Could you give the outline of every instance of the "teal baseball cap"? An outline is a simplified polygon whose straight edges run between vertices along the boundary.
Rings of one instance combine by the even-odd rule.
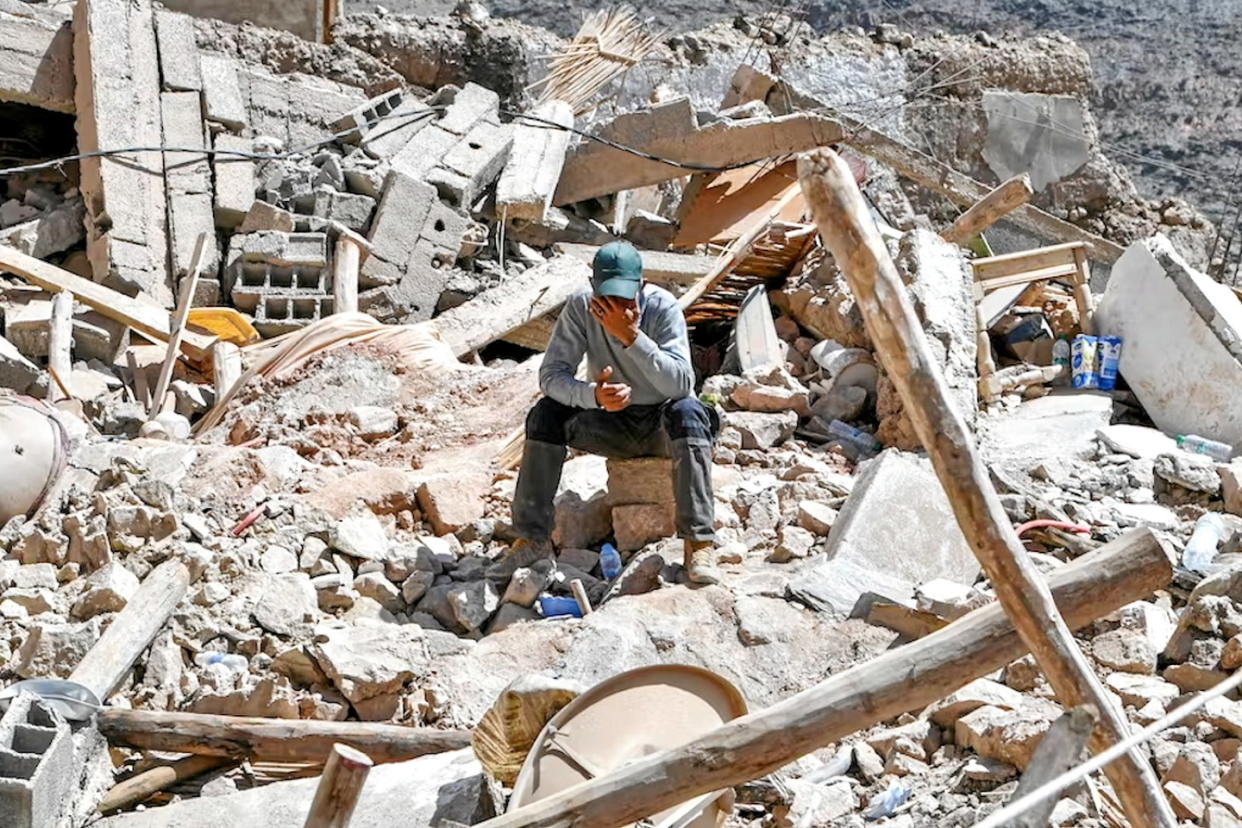
[[[641,255],[632,244],[622,241],[606,243],[597,251],[592,264],[593,271],[592,286],[596,296],[613,296],[629,300],[635,299],[641,286],[643,269]]]

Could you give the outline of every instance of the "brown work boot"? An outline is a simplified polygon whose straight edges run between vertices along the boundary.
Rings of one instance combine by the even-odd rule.
[[[550,541],[546,540],[539,541],[526,539],[518,539],[511,546],[504,556],[487,568],[486,577],[495,583],[505,583],[510,579],[514,571],[519,568],[527,567],[539,560],[554,557],[554,549]]]
[[[706,585],[718,583],[720,577],[716,565],[716,551],[714,542],[685,539],[683,543],[684,549],[684,566],[687,571],[689,580],[693,583]]]

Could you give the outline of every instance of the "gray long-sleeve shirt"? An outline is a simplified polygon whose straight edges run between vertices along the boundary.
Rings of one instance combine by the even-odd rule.
[[[586,409],[597,408],[594,379],[605,366],[613,366],[610,382],[627,384],[632,388],[631,404],[649,405],[690,396],[693,392],[694,376],[684,315],[676,300],[667,290],[645,283],[639,295],[639,333],[634,343],[628,348],[605,330],[600,322],[591,315],[589,307],[593,294],[589,287],[578,292],[567,300],[553,331],[539,371],[540,387],[544,394],[563,404]],[[589,381],[577,380],[575,374],[584,354],[587,358]]]

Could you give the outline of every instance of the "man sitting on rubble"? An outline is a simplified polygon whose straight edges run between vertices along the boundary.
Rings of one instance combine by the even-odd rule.
[[[523,566],[552,554],[553,503],[568,447],[613,458],[672,457],[677,535],[683,539],[685,566],[693,583],[715,583],[714,504],[711,483],[712,444],[719,427],[718,416],[694,396],[694,376],[684,315],[671,293],[643,281],[641,254],[627,242],[612,242],[601,247],[594,258],[592,284],[568,299],[551,336],[538,377],[544,395],[527,416],[525,447],[513,502],[513,525],[519,539],[509,552],[510,565]],[[576,378],[576,372],[585,353],[591,383]]]

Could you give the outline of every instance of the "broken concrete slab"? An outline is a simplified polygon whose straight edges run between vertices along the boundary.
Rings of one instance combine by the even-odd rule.
[[[796,114],[782,117],[721,120],[701,128],[690,98],[680,98],[640,111],[621,115],[596,132],[602,137],[662,158],[715,167],[768,159],[838,142],[843,137],[839,123],[820,115]],[[553,203],[561,205],[653,184],[685,175],[687,170],[638,156],[596,141],[583,141],[574,147],[565,162]]]
[[[162,145],[160,89],[152,9],[149,0],[83,0],[74,10],[74,63],[78,148],[82,153],[119,147],[154,147]],[[88,158],[81,160],[81,189],[87,206],[87,250],[95,280],[129,293],[142,292],[159,305],[171,308],[174,298],[173,284],[166,267],[167,249],[163,158],[159,152],[139,152],[120,158]]]
[[[196,150],[191,154],[169,153],[166,157],[165,191],[167,200],[169,245],[174,276],[178,281],[188,275],[198,237],[205,234],[206,242],[199,270],[201,276],[214,279],[220,267],[220,256],[212,210],[211,170],[205,156],[201,154],[207,147],[204,131],[200,93],[192,91],[162,93],[160,97],[165,146]]]
[[[69,22],[59,9],[44,5],[20,3],[5,5],[0,11],[0,100],[32,105],[57,112],[72,113],[75,107],[74,95],[73,36]]]
[[[234,131],[241,132],[249,125],[247,109],[244,103],[238,76],[238,70],[233,60],[218,54],[204,54],[199,57],[200,70],[202,78],[202,91],[204,115],[206,119],[219,123]]]
[[[0,387],[11,389],[19,394],[25,393],[39,378],[43,371],[23,356],[13,344],[4,338],[0,338]]]
[[[1234,445],[1242,444],[1242,305],[1232,290],[1189,266],[1164,235],[1131,244],[1113,267],[1109,282],[1096,313],[1096,328],[1103,333],[1123,337],[1120,371],[1157,427],[1169,435],[1195,434]]]
[[[1112,414],[1112,396],[1106,392],[1056,390],[1050,395],[1021,403],[1016,409],[989,419],[981,430],[982,441],[989,456],[1012,458],[1089,457],[1095,453],[1095,434],[1109,424]]]
[[[481,767],[471,749],[465,749],[372,767],[349,823],[357,828],[382,828],[395,825],[474,825],[493,815]],[[204,799],[188,799],[165,807],[114,816],[98,823],[99,828],[211,828],[222,825],[244,825],[261,813],[265,828],[300,828],[305,824],[320,778],[313,778],[275,783],[250,790]],[[420,781],[411,786],[412,778]]]
[[[161,76],[164,89],[172,91],[201,91],[203,87],[193,19],[187,15],[159,9],[155,16],[156,30]]]
[[[982,156],[999,180],[1003,181],[1025,173],[1029,174],[1032,188],[1036,193],[1079,170],[1091,158],[1091,142],[1085,131],[1083,102],[1075,96],[988,90],[982,94],[982,106],[987,118],[987,136]]]
[[[573,109],[566,102],[553,100],[537,105],[530,113],[530,119],[519,119],[513,138],[513,150],[498,181],[496,199],[498,211],[507,219],[543,220],[559,181],[571,135],[567,130],[554,128],[553,123],[567,128],[574,124]]]
[[[225,133],[215,136],[213,148],[218,154],[213,156],[212,165],[215,175],[213,202],[215,225],[223,229],[236,229],[248,216],[252,206],[260,202],[255,202],[256,184],[255,162],[251,159],[227,153],[253,152],[253,140]],[[239,232],[248,232],[265,229],[293,231],[291,218],[287,226],[253,226]],[[271,210],[279,209],[268,205]]]
[[[870,592],[897,601],[911,599],[917,585],[940,577],[971,585],[979,573],[979,566],[957,523],[947,499],[928,462],[921,457],[889,449],[863,466],[852,492],[834,522],[828,538],[826,554],[803,569],[789,584],[790,597],[816,610],[851,613],[861,597]]]

